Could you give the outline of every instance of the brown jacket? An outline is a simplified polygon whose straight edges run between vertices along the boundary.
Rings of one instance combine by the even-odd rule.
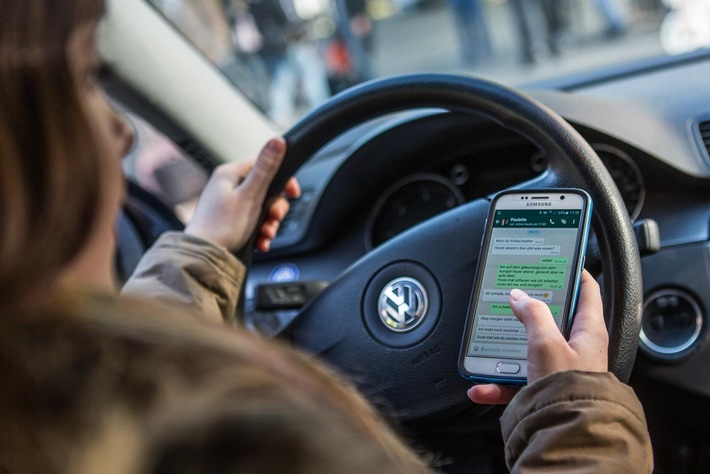
[[[123,295],[153,298],[188,306],[197,314],[208,320],[216,322],[222,321],[233,324],[235,320],[235,311],[241,288],[246,277],[246,268],[231,252],[196,237],[180,232],[167,232],[161,236],[142,258],[133,274],[122,289]]]
[[[650,439],[643,410],[639,401],[631,388],[621,383],[610,373],[596,373],[569,371],[547,376],[522,389],[507,408],[501,419],[507,465],[512,472],[528,473],[541,472],[588,473],[651,473],[653,468],[653,457]]]
[[[653,459],[650,440],[642,407],[631,388],[621,383],[611,373],[590,373],[569,371],[550,375],[522,389],[507,408],[501,419],[507,465],[512,472],[617,473],[647,473],[652,471]],[[240,290],[245,278],[245,267],[230,252],[188,235],[172,232],[162,236],[146,254],[124,289],[125,294],[176,301],[190,306],[210,320],[232,322]]]

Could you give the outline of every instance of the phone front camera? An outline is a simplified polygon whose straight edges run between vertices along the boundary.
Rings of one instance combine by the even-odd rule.
[[[560,200],[564,200],[565,198],[564,194],[563,196],[562,194],[560,197]]]

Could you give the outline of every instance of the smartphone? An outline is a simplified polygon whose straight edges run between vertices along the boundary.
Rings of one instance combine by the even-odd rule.
[[[558,328],[568,339],[580,283],[592,212],[592,200],[585,191],[578,189],[507,191],[498,194],[493,200],[487,221],[459,361],[459,371],[464,378],[479,383],[500,383],[510,385],[523,385],[527,383],[527,335],[524,326],[515,318],[509,303],[510,290],[516,288],[548,304]]]

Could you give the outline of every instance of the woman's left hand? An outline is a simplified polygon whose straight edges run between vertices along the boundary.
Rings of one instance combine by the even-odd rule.
[[[234,252],[243,247],[251,236],[259,218],[268,187],[281,164],[286,150],[286,143],[281,137],[269,140],[254,163],[227,163],[216,168],[206,186],[199,200],[194,216],[185,229],[185,233],[196,236]],[[270,204],[266,219],[261,226],[255,246],[261,252],[268,251],[282,221],[289,210],[289,204],[286,198],[299,198],[301,193],[298,182],[293,177],[285,186],[283,194]]]

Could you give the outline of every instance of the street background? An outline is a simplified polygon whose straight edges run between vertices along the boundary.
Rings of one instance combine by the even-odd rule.
[[[564,75],[661,55],[665,53],[660,40],[659,29],[663,16],[663,10],[633,10],[626,4],[630,25],[626,34],[610,39],[603,35],[603,20],[590,1],[573,0],[576,10],[571,31],[563,41],[561,53],[556,58],[550,55],[543,38],[544,18],[538,10],[529,7],[530,23],[536,26],[532,30],[537,59],[534,64],[521,64],[518,35],[513,21],[509,3],[505,1],[485,2],[485,12],[493,47],[493,59],[477,66],[461,66],[458,39],[451,10],[446,2],[437,2],[406,12],[402,12],[376,22],[374,27],[373,68],[377,76],[428,71],[463,73],[477,75],[509,84],[520,84]]]
[[[475,75],[512,85],[518,85],[642,60],[666,54],[677,54],[710,47],[710,0],[147,0],[169,20],[233,82],[278,124],[287,127],[308,110],[324,102],[330,96],[349,87],[373,78],[416,72],[446,72]]]

